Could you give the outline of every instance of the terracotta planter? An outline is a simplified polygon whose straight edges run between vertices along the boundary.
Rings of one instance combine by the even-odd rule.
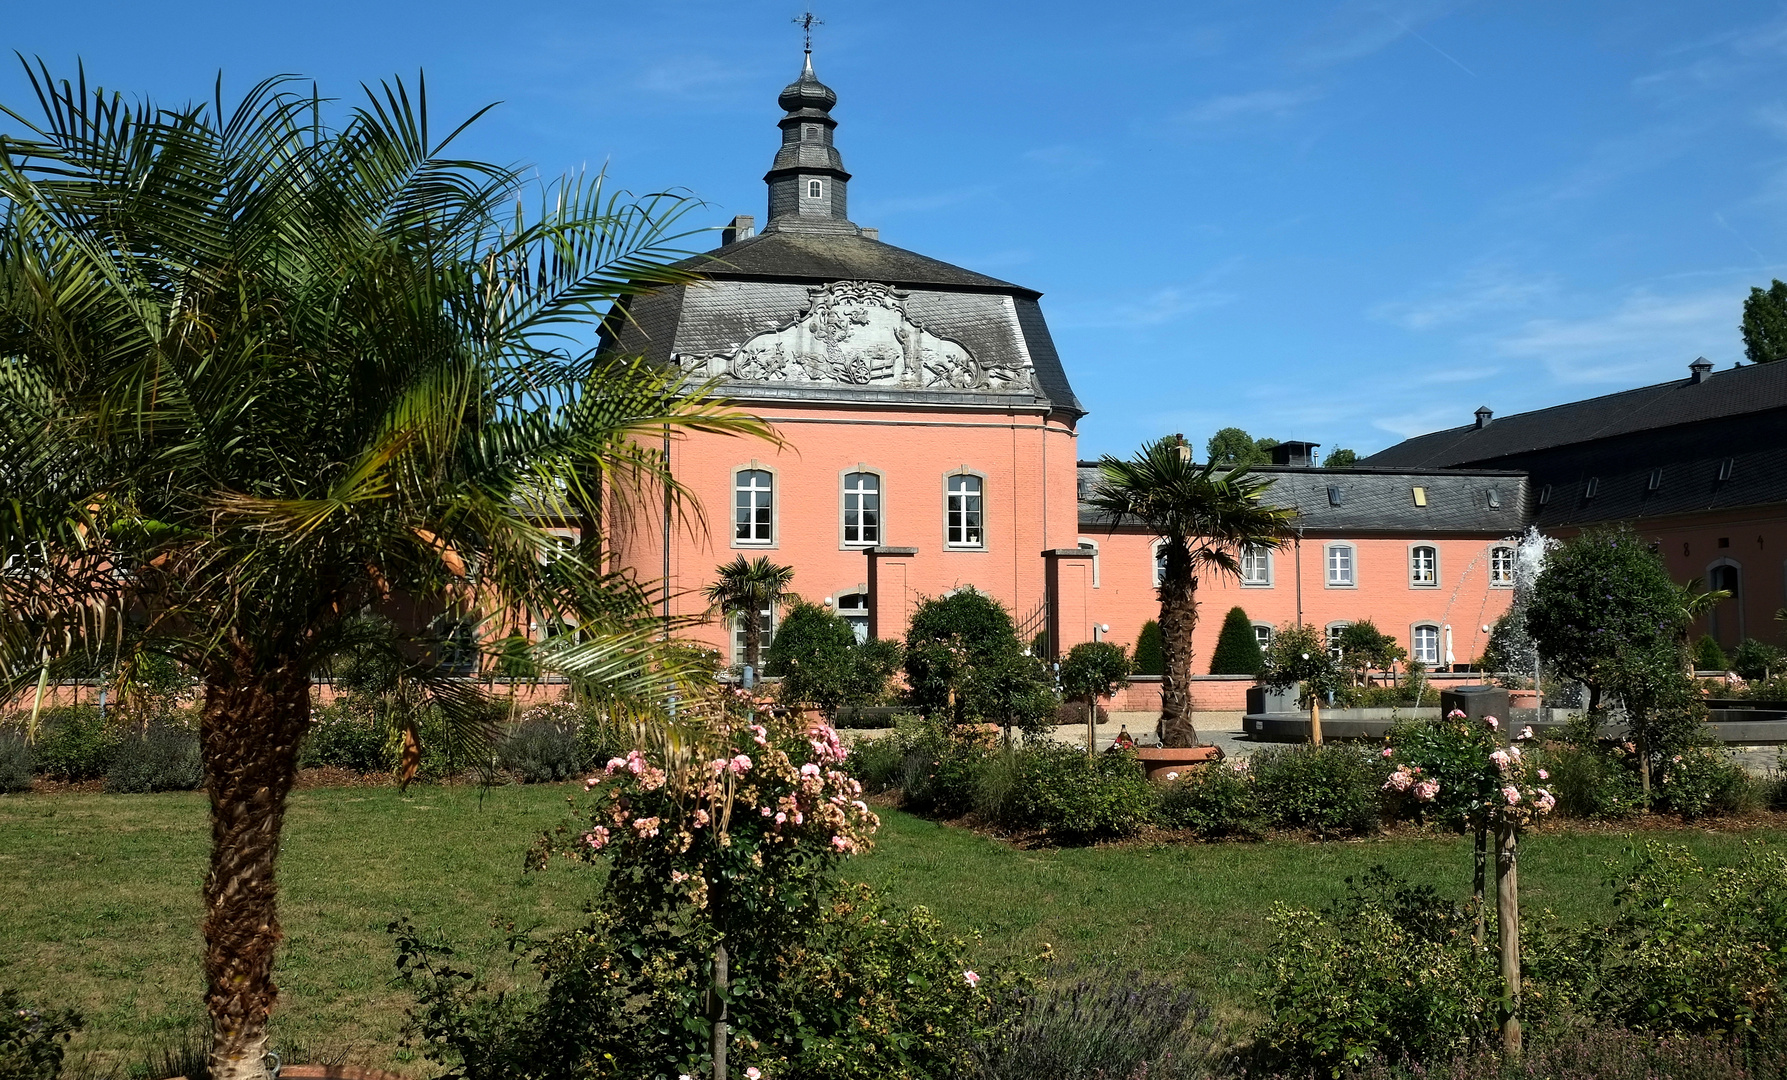
[[[1536,709],[1538,705],[1538,695],[1536,690],[1509,690],[1510,709]]]
[[[1222,761],[1225,755],[1219,746],[1201,746],[1189,748],[1139,748],[1135,752],[1149,779],[1167,780],[1167,774],[1181,772],[1193,766]]]

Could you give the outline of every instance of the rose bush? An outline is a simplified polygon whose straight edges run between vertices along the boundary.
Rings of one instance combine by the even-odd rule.
[[[867,888],[840,886],[833,873],[841,860],[868,847],[878,822],[842,765],[845,755],[832,728],[772,718],[664,728],[654,742],[614,757],[587,781],[571,821],[535,845],[532,867],[568,862],[606,871],[586,925],[569,933],[521,943],[541,980],[537,992],[493,995],[471,972],[453,968],[447,951],[399,924],[400,970],[420,1000],[414,1033],[452,1077],[568,1075],[669,1078],[709,1074],[716,950],[725,947],[729,972],[723,992],[732,1074],[782,1080],[810,1077],[916,1077],[945,1074],[1004,1022],[995,1004],[1012,980],[971,961],[971,942],[949,934],[925,911],[887,912]]]

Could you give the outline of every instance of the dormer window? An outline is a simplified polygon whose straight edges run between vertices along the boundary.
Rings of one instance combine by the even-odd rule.
[[[803,138],[807,141],[811,141],[815,142],[820,140],[820,128],[816,125],[804,125],[803,130]]]
[[[808,197],[817,199],[822,197],[823,193],[822,181],[815,179],[807,181],[807,191]]]

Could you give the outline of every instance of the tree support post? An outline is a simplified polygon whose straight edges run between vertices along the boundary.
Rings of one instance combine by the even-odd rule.
[[[1485,896],[1487,853],[1487,819],[1479,817],[1474,826],[1474,853],[1473,898],[1475,906],[1475,919],[1473,944],[1480,946],[1483,942],[1486,928],[1486,900]]]
[[[1520,934],[1517,865],[1517,830],[1514,821],[1504,819],[1497,824],[1497,872],[1498,948],[1503,991],[1502,1037],[1504,1054],[1518,1058],[1522,1049],[1522,1035],[1519,1014],[1521,987]]]
[[[1323,745],[1320,710],[1321,703],[1319,690],[1312,688],[1310,700],[1311,712],[1310,728],[1311,744],[1315,746]]]
[[[712,1065],[712,1080],[727,1080],[727,1053],[728,1025],[725,993],[728,987],[728,953],[723,943],[716,947],[713,963],[713,975],[709,1006],[711,1025],[710,1050]]]

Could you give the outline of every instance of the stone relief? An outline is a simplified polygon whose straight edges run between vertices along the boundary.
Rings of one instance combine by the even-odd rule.
[[[989,391],[1029,391],[1030,372],[1020,365],[980,364],[963,344],[929,330],[911,317],[906,307],[907,293],[876,282],[834,282],[811,289],[808,307],[788,325],[753,336],[732,352],[680,357],[681,364],[694,375],[746,381],[888,386],[915,389],[947,388]]]

